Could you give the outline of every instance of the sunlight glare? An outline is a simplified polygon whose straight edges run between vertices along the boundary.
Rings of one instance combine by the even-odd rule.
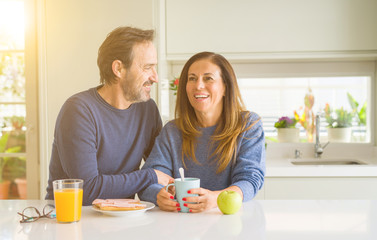
[[[24,28],[25,30],[24,21],[25,17],[24,16],[24,1],[16,0],[0,0],[0,50],[24,50]]]

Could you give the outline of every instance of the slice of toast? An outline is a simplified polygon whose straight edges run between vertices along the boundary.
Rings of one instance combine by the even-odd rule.
[[[137,200],[133,199],[97,199],[93,201],[92,205],[98,209],[108,211],[125,211],[138,210],[146,208],[146,205],[141,203]]]

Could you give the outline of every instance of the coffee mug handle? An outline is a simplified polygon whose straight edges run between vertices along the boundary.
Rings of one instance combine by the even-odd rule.
[[[168,184],[166,187],[166,191],[168,192],[168,188],[171,186],[175,186],[175,183],[170,183],[172,184]]]

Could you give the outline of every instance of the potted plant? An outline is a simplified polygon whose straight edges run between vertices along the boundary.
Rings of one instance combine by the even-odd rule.
[[[274,127],[277,128],[278,136],[278,141],[281,142],[299,142],[299,129],[295,127],[297,122],[298,121],[294,118],[290,118],[286,116],[282,116],[277,122],[276,121]]]
[[[331,142],[349,142],[351,141],[352,131],[352,121],[354,116],[354,112],[349,112],[342,107],[338,109],[332,110],[329,105],[330,104],[326,104],[325,109],[324,109],[326,121],[328,124],[328,140]]]
[[[11,131],[2,131],[0,139],[0,154],[2,153],[4,154],[0,158],[0,188],[3,190],[0,190],[0,199],[7,199],[9,194],[9,187],[11,182],[14,181],[17,186],[17,190],[20,198],[26,198],[26,157],[5,156],[4,153],[17,153],[25,151],[25,132],[21,129],[24,124],[24,117],[13,117],[11,122],[13,127]]]
[[[3,173],[4,178],[5,177],[12,182],[14,182],[17,186],[17,190],[18,194],[21,199],[26,199],[27,186],[26,177],[26,158],[24,157],[5,157],[7,160],[6,166],[4,168],[6,174]],[[16,153],[20,152],[21,148],[21,146],[16,146],[7,149],[7,153]]]
[[[9,159],[8,159],[5,157],[0,157],[0,199],[7,199],[9,194],[9,191],[10,181],[3,178],[4,167],[6,166]],[[9,133],[4,133],[0,138],[0,153],[4,153],[6,148],[6,145],[8,141],[9,135]]]
[[[25,144],[25,128],[24,130],[25,122],[25,117],[21,116],[13,115],[14,116],[4,117],[4,121],[5,127],[9,130],[2,133],[8,135],[7,140],[5,143],[5,149],[4,147],[6,153],[16,153],[25,152],[26,149]],[[7,156],[3,158],[6,162],[3,168],[2,174],[4,178],[10,181],[15,183],[17,186],[17,191],[20,198],[26,199],[26,157],[21,157]],[[14,194],[15,192],[11,190],[11,194]]]

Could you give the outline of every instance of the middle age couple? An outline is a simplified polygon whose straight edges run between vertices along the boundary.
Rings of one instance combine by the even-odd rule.
[[[174,199],[173,195],[165,190],[164,185],[179,177],[179,167],[185,168],[185,176],[200,178],[201,187],[190,192],[199,196],[187,198],[187,202],[195,202],[187,205],[191,212],[200,212],[217,207],[217,197],[222,190],[234,190],[246,201],[252,199],[263,185],[265,169],[265,155],[264,134],[260,117],[256,114],[245,109],[238,86],[236,76],[230,63],[221,55],[210,52],[201,52],[191,57],[184,66],[179,79],[175,115],[175,119],[167,123],[160,132],[161,121],[158,113],[151,108],[147,108],[146,112],[138,113],[127,117],[127,121],[117,126],[109,126],[105,120],[112,121],[108,116],[101,116],[102,122],[90,116],[103,113],[94,111],[95,107],[79,106],[73,113],[64,115],[62,111],[68,107],[64,106],[58,117],[50,166],[50,176],[46,199],[53,199],[51,183],[54,179],[67,177],[84,179],[84,205],[90,205],[95,198],[126,198],[138,193],[139,199],[156,203],[160,209],[168,211],[180,211],[180,206]],[[151,102],[149,95],[150,87],[158,78],[154,68],[157,63],[156,52],[151,37],[134,42],[124,50],[125,41],[130,42],[133,35],[145,35],[147,31],[126,27],[120,27],[111,32],[101,47],[98,56],[102,85],[94,90],[93,96],[109,109],[112,108],[112,118],[122,118],[123,109],[132,110],[133,106],[141,102]],[[139,170],[141,158],[136,161],[129,172],[108,169],[123,169],[132,159],[135,149],[141,149],[141,156],[147,159],[141,170]],[[87,119],[80,123],[81,128],[74,131],[68,140],[64,137],[75,122],[75,118]],[[149,139],[132,139],[134,132],[149,131]],[[64,144],[72,145],[75,150],[75,141],[85,147],[76,155],[74,150],[68,151]],[[120,82],[120,101],[109,89]],[[113,142],[112,136],[117,136],[128,128],[124,141]],[[108,48],[116,49],[117,54],[102,55],[107,43]],[[59,130],[64,118],[70,118],[65,129]],[[109,72],[113,82],[109,82],[104,69]],[[118,162],[112,159],[120,153],[122,157]],[[126,98],[128,105],[118,106]],[[95,170],[89,161],[97,161]],[[101,59],[107,63],[106,67],[100,63]],[[84,160],[88,155],[92,156],[92,160]],[[148,80],[136,82],[140,77]],[[75,131],[88,131],[76,135]],[[71,159],[69,163],[64,162],[64,158]],[[130,63],[126,64],[124,58],[128,58]],[[86,139],[81,136],[93,136]],[[108,152],[101,151],[107,147]],[[114,145],[106,146],[109,142]]]

